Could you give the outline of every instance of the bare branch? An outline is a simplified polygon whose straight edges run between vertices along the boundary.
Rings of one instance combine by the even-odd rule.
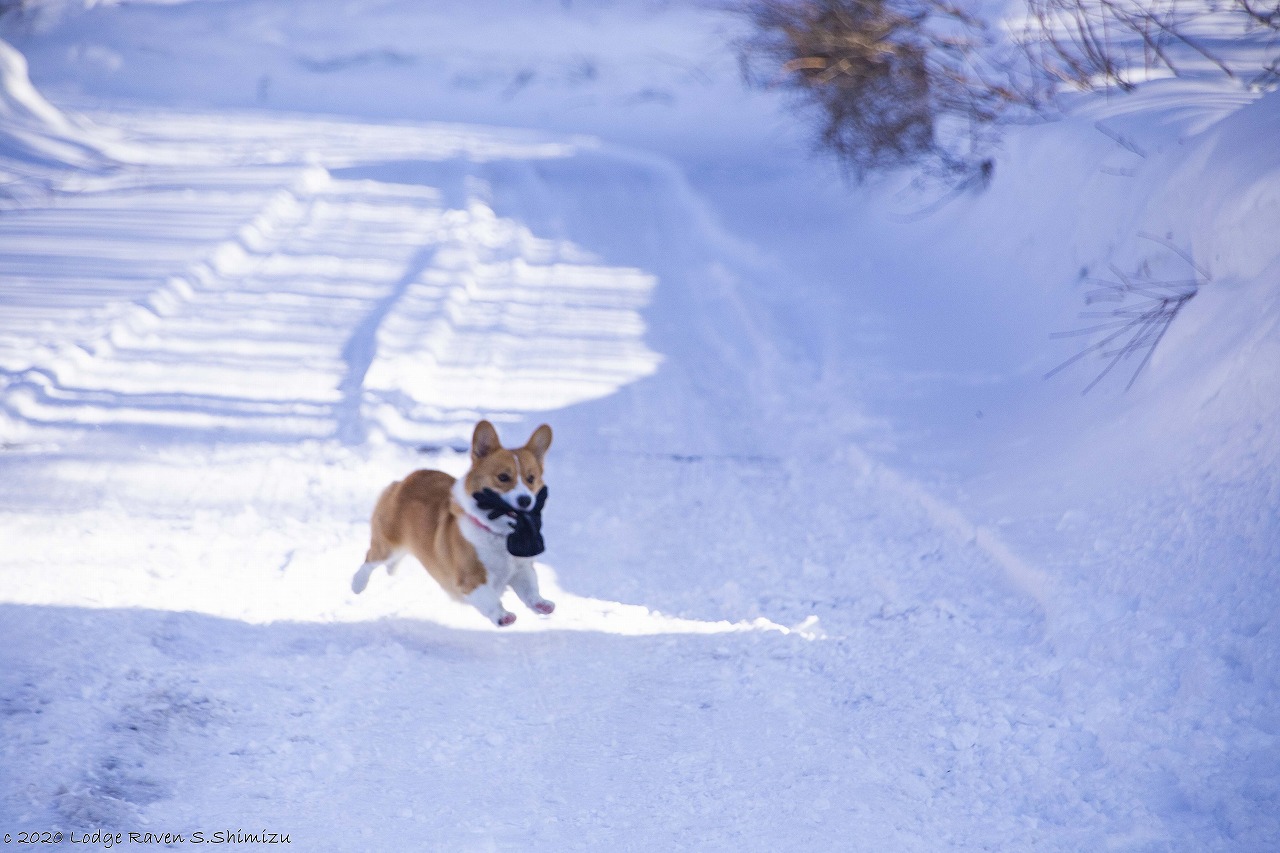
[[[1153,279],[1149,277],[1149,263],[1144,262],[1135,274],[1127,275],[1114,264],[1108,266],[1118,281],[1084,279],[1100,286],[1086,295],[1086,305],[1105,299],[1121,305],[1108,311],[1083,311],[1079,316],[1083,319],[1098,321],[1077,329],[1051,334],[1052,339],[1084,337],[1107,332],[1101,339],[1082,349],[1047,373],[1044,378],[1051,377],[1095,352],[1106,360],[1106,364],[1084,388],[1085,395],[1095,387],[1122,362],[1141,353],[1142,357],[1126,385],[1126,392],[1149,364],[1155,350],[1182,309],[1212,278],[1207,270],[1196,264],[1188,253],[1169,241],[1146,233],[1139,233],[1140,237],[1157,243],[1183,260],[1196,272],[1197,277],[1189,279]],[[1138,301],[1128,304],[1122,304],[1131,299]]]
[[[1163,69],[1180,77],[1184,67],[1173,48],[1183,46],[1213,64],[1219,73],[1234,79],[1238,72],[1210,47],[1192,35],[1192,26],[1207,14],[1220,16],[1242,36],[1258,26],[1280,31],[1280,2],[1271,8],[1258,0],[1228,0],[1206,13],[1203,4],[1189,0],[1029,0],[1028,30],[1023,36],[1023,47],[1033,64],[1059,80],[1087,90],[1116,86],[1125,90],[1134,88],[1129,76],[1139,69],[1147,71]],[[1254,81],[1259,84],[1270,77],[1277,67],[1273,53],[1261,62],[1263,74]]]

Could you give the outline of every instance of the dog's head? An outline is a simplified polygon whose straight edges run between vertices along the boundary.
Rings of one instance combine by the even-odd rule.
[[[503,448],[493,424],[483,419],[475,426],[471,448],[471,468],[465,478],[466,494],[471,495],[488,488],[499,494],[512,508],[527,509],[533,506],[538,492],[543,486],[543,472],[545,455],[552,442],[552,430],[546,423],[538,427],[523,447],[512,449]]]

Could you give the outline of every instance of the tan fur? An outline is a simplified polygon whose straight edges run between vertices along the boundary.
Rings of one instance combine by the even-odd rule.
[[[545,424],[536,429],[525,447],[514,450],[503,449],[493,428],[487,421],[482,421],[476,427],[476,436],[473,440],[472,467],[464,478],[467,492],[471,494],[488,487],[500,493],[507,493],[520,484],[516,477],[521,477],[529,491],[536,494],[542,486],[543,459],[551,441],[551,428]]]
[[[486,573],[472,545],[463,538],[459,530],[460,509],[452,499],[451,492],[455,478],[441,471],[419,470],[385,488],[376,506],[371,521],[371,544],[365,562],[380,562],[390,559],[397,551],[409,551],[448,594],[460,599],[486,581]]]
[[[460,532],[461,524],[471,524],[451,494],[456,478],[438,470],[419,470],[385,488],[378,500],[371,519],[371,541],[365,563],[385,563],[406,551],[414,556],[447,593],[459,600],[487,582],[487,573],[472,544]],[[481,420],[474,430],[472,445],[472,468],[464,477],[468,495],[488,487],[505,494],[517,486],[517,474],[534,494],[542,487],[543,459],[553,437],[549,425],[540,425],[523,448],[512,450],[503,449],[493,425]]]

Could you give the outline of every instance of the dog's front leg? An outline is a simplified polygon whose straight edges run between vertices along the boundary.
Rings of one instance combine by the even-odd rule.
[[[516,615],[505,609],[501,602],[500,592],[491,585],[487,583],[475,588],[472,592],[465,596],[465,600],[498,626],[503,627],[509,626],[516,621]]]
[[[516,620],[516,615],[503,608],[501,597],[508,584],[512,568],[497,536],[491,541],[487,538],[479,542],[477,548],[477,561],[473,564],[470,578],[464,580],[463,590],[470,586],[475,587],[463,597],[495,624],[502,628],[508,626]]]
[[[555,603],[545,599],[540,594],[533,558],[514,559],[515,567],[511,580],[511,587],[523,603],[531,609],[544,615],[552,613],[555,608]]]

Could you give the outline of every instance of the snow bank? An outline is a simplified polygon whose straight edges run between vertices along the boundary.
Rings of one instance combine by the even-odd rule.
[[[64,177],[77,170],[101,170],[109,162],[87,129],[71,120],[42,97],[30,83],[27,63],[22,54],[7,42],[0,40],[0,182],[0,191],[14,194],[34,186],[47,185],[59,176]]]

